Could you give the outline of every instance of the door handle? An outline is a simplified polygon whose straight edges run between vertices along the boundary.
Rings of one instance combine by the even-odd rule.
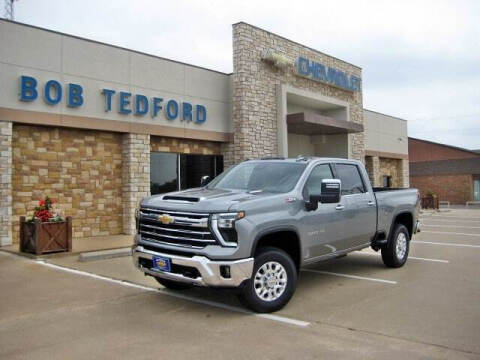
[[[368,201],[368,206],[374,206],[375,204],[375,202],[373,201]]]
[[[345,206],[340,204],[336,206],[335,209],[338,210],[342,210],[346,207]]]

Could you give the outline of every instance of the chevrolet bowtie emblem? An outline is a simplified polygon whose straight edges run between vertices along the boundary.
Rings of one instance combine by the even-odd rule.
[[[163,224],[165,225],[172,224],[174,222],[174,218],[171,216],[167,214],[163,214],[158,216],[158,220]]]

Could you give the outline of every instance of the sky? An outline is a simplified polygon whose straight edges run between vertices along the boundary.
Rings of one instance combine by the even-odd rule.
[[[397,0],[275,1],[265,1],[151,0],[88,0],[78,1],[56,0],[19,0],[15,5],[15,20],[21,22],[120,46],[228,73],[233,72],[231,25],[241,20],[354,64],[362,68],[363,103],[365,108],[408,120],[408,135],[470,149],[480,149],[480,0],[462,1]]]

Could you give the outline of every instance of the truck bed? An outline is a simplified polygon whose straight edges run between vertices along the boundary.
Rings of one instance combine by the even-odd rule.
[[[416,219],[418,216],[418,190],[413,188],[389,188],[377,187],[373,189],[377,204],[377,230],[380,232],[384,231],[387,239],[391,228],[390,228],[394,218],[399,214],[403,212],[411,212]]]

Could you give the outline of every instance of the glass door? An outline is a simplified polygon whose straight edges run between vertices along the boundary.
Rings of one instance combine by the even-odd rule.
[[[476,201],[480,201],[480,176],[479,178],[478,176],[474,178],[474,200]]]

